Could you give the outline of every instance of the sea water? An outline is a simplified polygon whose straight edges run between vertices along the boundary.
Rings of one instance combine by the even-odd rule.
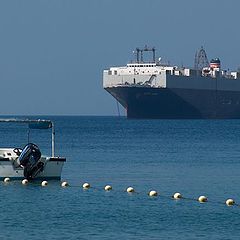
[[[54,121],[56,130],[56,155],[63,156],[67,158],[62,174],[62,180],[69,181],[70,187],[62,188],[59,181],[50,181],[47,187],[41,187],[39,182],[33,183],[23,186],[20,181],[12,181],[8,184],[0,182],[0,239],[136,239],[240,239],[240,207],[236,205],[231,207],[225,205],[226,199],[232,198],[240,205],[240,120],[128,120],[123,117],[61,117],[45,116]],[[23,147],[28,141],[28,130],[25,125],[17,124],[0,124],[0,147]],[[33,130],[29,136],[29,141],[38,144],[43,154],[51,154],[51,131]],[[180,192],[186,199],[174,200],[170,197],[176,192]],[[208,199],[208,203],[198,203],[197,198],[201,195],[205,195]],[[157,197],[148,197],[149,190],[155,190],[159,193]],[[91,183],[91,189],[83,190],[81,185],[85,182]],[[137,193],[128,194],[125,189],[131,185]],[[104,191],[104,185],[111,184],[113,190],[108,192]]]

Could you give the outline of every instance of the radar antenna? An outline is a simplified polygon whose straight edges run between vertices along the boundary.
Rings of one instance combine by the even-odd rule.
[[[194,65],[194,69],[198,70],[202,70],[204,67],[208,67],[209,66],[209,62],[205,51],[203,47],[201,47],[201,49],[196,52],[195,57]]]

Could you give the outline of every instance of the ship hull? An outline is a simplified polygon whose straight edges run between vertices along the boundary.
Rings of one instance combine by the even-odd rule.
[[[127,117],[130,118],[167,119],[236,119],[240,118],[240,93],[235,91],[206,90],[175,88],[161,88],[139,87],[126,87],[122,86],[120,87],[109,87],[105,88],[113,97],[117,99],[120,103],[127,111]]]

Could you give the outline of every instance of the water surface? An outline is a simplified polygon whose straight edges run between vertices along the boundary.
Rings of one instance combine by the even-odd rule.
[[[44,188],[37,183],[22,186],[18,181],[7,184],[0,183],[1,205],[0,239],[7,239],[67,239],[239,239],[240,229],[240,206],[228,207],[223,204],[227,198],[233,198],[240,204],[239,172],[240,168],[240,120],[129,120],[125,118],[111,117],[49,117],[48,119],[54,120],[56,128],[56,154],[67,158],[61,178],[68,181],[72,187],[63,189],[59,186],[59,182],[50,182],[48,186]],[[27,126],[20,125],[0,124],[1,137],[0,142],[1,147],[15,146],[22,147],[27,143]],[[51,131],[34,130],[30,135],[31,141],[39,145],[42,153],[51,154]],[[180,192],[187,198],[197,199],[201,195],[207,195],[209,203],[201,204],[196,201],[183,199],[179,201],[172,200],[171,195],[175,192]],[[149,198],[146,193],[153,189],[159,192],[158,198]],[[137,194],[126,194],[125,188],[132,185],[136,190]],[[80,187],[85,182],[89,182],[93,188],[86,191]],[[114,191],[106,192],[102,188],[107,184],[112,185]]]

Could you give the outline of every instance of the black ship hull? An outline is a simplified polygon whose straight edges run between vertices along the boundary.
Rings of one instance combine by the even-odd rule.
[[[167,119],[236,119],[240,118],[240,92],[234,91],[205,90],[193,89],[169,88],[132,87],[125,87],[113,87],[105,88],[113,97],[117,99],[120,103],[127,111],[127,117],[130,118]]]

